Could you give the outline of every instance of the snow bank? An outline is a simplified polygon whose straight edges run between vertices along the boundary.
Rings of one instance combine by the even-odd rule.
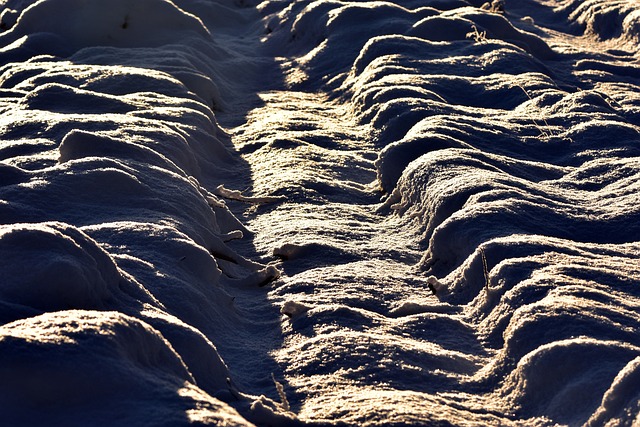
[[[629,43],[631,47],[635,47],[640,39],[640,14],[634,1],[624,1],[608,2],[600,0],[591,0],[589,1],[568,1],[559,9],[565,13],[569,14],[569,19],[574,25],[578,31],[595,36],[602,40],[617,39],[625,43]]]
[[[3,302],[10,306],[21,307],[42,311],[56,311],[70,307],[103,308],[115,297],[120,281],[125,281],[111,258],[94,241],[77,229],[61,223],[45,223],[41,225],[29,224],[3,226],[0,241],[2,245],[2,255],[7,265],[15,266],[15,270],[5,278],[1,289]],[[20,319],[20,308],[13,317],[8,310],[3,310],[3,315],[15,319]]]
[[[375,40],[401,36],[414,37],[432,41],[455,41],[477,38],[504,41],[512,46],[524,49],[535,57],[545,59],[553,58],[554,53],[540,37],[515,28],[503,16],[473,7],[460,7],[453,2],[439,2],[437,6],[447,10],[441,13],[438,9],[421,3],[421,7],[395,4],[388,2],[368,2],[364,4],[335,1],[319,1],[308,3],[300,1],[280,12],[268,15],[268,42],[275,53],[296,57],[292,62],[296,67],[296,72],[291,74],[290,82],[294,84],[305,83],[313,88],[318,81],[329,81],[341,75],[360,56],[381,57],[383,52],[377,51],[371,52],[369,45]],[[270,12],[270,7],[263,3],[264,10]],[[392,52],[400,54],[403,50]],[[455,55],[448,59],[453,60]]]
[[[2,93],[0,124],[0,253],[3,258],[0,290],[3,386],[0,408],[14,425],[112,424],[116,418],[128,425],[250,424],[222,400],[233,402],[247,414],[253,397],[241,395],[223,355],[242,350],[242,337],[250,328],[228,294],[237,286],[253,289],[279,275],[277,269],[241,257],[227,243],[249,233],[214,191],[242,167],[232,152],[229,136],[218,125],[214,113],[237,88],[225,82],[223,92],[217,88],[229,70],[243,64],[239,55],[218,47],[209,28],[216,31],[215,20],[207,23],[169,1],[95,2],[68,0],[44,0],[33,2],[4,2],[2,16],[0,86]],[[217,8],[239,23],[245,19],[229,6]],[[185,9],[205,11],[207,5],[183,1]]]
[[[78,0],[38,0],[19,11],[19,15],[14,24],[7,23],[8,31],[2,34],[0,43],[7,45],[23,37],[32,37],[40,34],[61,44],[60,48],[73,51],[90,46],[109,46],[133,48],[138,47],[151,47],[178,42],[186,37],[196,36],[209,37],[209,32],[198,18],[181,10],[169,0],[138,0],[134,2],[100,0],[96,1]]]

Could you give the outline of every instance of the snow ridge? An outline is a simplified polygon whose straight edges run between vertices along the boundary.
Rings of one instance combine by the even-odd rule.
[[[4,2],[2,18],[1,123],[0,251],[2,259],[2,378],[0,405],[5,422],[15,425],[112,425],[115,421],[130,425],[178,425],[194,423],[234,425],[251,425],[224,401],[252,403],[253,397],[242,398],[215,342],[232,349],[247,325],[224,286],[250,286],[270,280],[279,273],[273,268],[244,258],[227,245],[248,232],[213,191],[238,167],[228,136],[217,123],[213,111],[224,107],[217,74],[238,57],[217,45],[203,21],[167,0],[115,1],[42,0],[35,2]],[[223,6],[210,5],[212,15]]]
[[[543,425],[632,426],[639,423],[640,327],[638,282],[640,278],[640,116],[637,1],[512,1],[438,0],[416,1],[267,0],[259,3],[193,0],[7,0],[0,2],[0,373],[0,412],[11,425],[389,425]]]
[[[608,406],[607,390],[617,389],[638,355],[638,236],[638,182],[637,45],[626,44],[635,36],[632,21],[638,6],[630,2],[573,2],[555,7],[531,2],[510,9],[510,1],[462,6],[456,1],[413,4],[329,2],[296,2],[268,17],[272,47],[294,53],[288,80],[295,91],[324,90],[361,126],[369,128],[368,143],[374,145],[377,180],[386,199],[380,210],[393,230],[384,240],[405,253],[408,265],[417,246],[421,260],[403,270],[398,265],[385,284],[381,256],[369,249],[373,259],[340,267],[352,297],[323,289],[326,280],[307,271],[286,279],[280,297],[297,301],[305,310],[293,309],[286,300],[283,311],[292,317],[290,341],[293,349],[281,352],[293,385],[308,395],[301,403],[301,414],[312,419],[340,419],[358,425],[420,424],[467,425],[631,425],[637,422],[638,394],[634,390],[618,398],[626,404]],[[544,20],[560,30],[559,18],[566,14],[569,22],[582,23],[585,40],[544,29]],[[383,304],[367,301],[365,269],[377,269],[378,288],[385,287]],[[605,52],[594,50],[597,40],[611,39],[617,37]],[[617,21],[601,16],[607,9],[628,17]],[[619,29],[609,35],[598,20]],[[309,282],[320,296],[309,297]],[[416,246],[406,245],[402,239],[412,239]],[[322,271],[335,276],[337,268]]]

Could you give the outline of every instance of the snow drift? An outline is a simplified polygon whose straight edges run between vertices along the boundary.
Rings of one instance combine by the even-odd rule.
[[[381,210],[396,219],[390,223],[414,237],[422,257],[414,266],[425,280],[413,293],[414,302],[405,301],[408,284],[383,293],[391,320],[379,304],[345,301],[346,306],[283,311],[293,313],[292,349],[282,355],[295,384],[309,394],[301,409],[309,417],[343,418],[352,423],[379,424],[402,422],[483,425],[518,423],[580,425],[586,423],[631,425],[637,421],[637,393],[631,392],[621,397],[628,409],[605,410],[607,389],[616,388],[621,375],[638,355],[637,281],[639,276],[638,181],[637,46],[626,52],[633,37],[636,6],[631,2],[569,2],[554,9],[532,2],[509,9],[510,2],[464,6],[455,2],[413,5],[384,3],[295,2],[269,20],[275,50],[287,46],[295,55],[289,80],[299,90],[324,90],[346,107],[361,126],[371,125],[371,142],[377,149],[376,178],[387,198]],[[531,23],[545,18],[554,29],[570,28],[595,40],[617,40],[609,52],[570,48],[570,37],[551,36]],[[281,292],[283,298],[293,298],[307,305],[321,298],[310,298],[304,282],[323,280],[308,272]],[[330,391],[305,378],[310,373],[345,387],[344,392]],[[367,281],[354,265],[347,282]],[[420,304],[427,291],[440,301]],[[406,271],[394,280],[416,283]],[[407,324],[410,320],[421,324],[420,332]],[[379,420],[370,418],[369,410],[381,415]],[[408,389],[420,398],[399,393]]]
[[[2,100],[1,228],[3,351],[2,409],[14,424],[112,424],[116,419],[136,425],[171,425],[193,423],[250,424],[223,401],[247,401],[236,390],[231,374],[215,343],[222,339],[229,348],[237,347],[232,336],[242,334],[243,322],[222,282],[232,286],[258,284],[278,275],[276,270],[240,256],[226,244],[246,232],[222,199],[211,193],[236,164],[228,136],[218,125],[211,109],[222,105],[212,69],[220,56],[232,62],[234,55],[221,52],[201,20],[168,1],[96,2],[48,0],[4,5],[0,81]],[[204,52],[195,48],[199,43],[208,47]],[[224,260],[228,269],[215,260]]]
[[[640,116],[637,3],[630,1],[494,2],[445,0],[419,2],[265,1],[252,7],[242,2],[167,1],[8,0],[1,3],[0,32],[0,308],[0,408],[14,425],[187,425],[285,425],[307,423],[362,425],[634,425],[638,423],[640,232]]]

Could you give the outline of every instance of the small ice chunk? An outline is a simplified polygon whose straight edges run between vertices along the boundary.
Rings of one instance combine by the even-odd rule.
[[[213,191],[217,196],[229,199],[234,200],[250,203],[260,204],[267,203],[271,203],[284,200],[284,197],[278,196],[272,196],[256,197],[244,196],[240,191],[236,190],[231,190],[224,187],[224,185],[220,185]]]
[[[439,295],[437,294],[441,293],[447,289],[447,286],[439,281],[435,276],[429,276],[427,279],[427,285],[434,295]]]
[[[309,311],[312,307],[308,305],[304,304],[300,302],[290,300],[285,302],[281,308],[280,312],[290,318],[296,317]]]

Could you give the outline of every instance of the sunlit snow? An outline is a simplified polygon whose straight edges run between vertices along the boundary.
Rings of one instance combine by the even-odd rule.
[[[0,424],[11,426],[347,425],[352,426],[640,426],[640,3],[635,0],[409,0],[396,2],[321,0],[0,0]]]

